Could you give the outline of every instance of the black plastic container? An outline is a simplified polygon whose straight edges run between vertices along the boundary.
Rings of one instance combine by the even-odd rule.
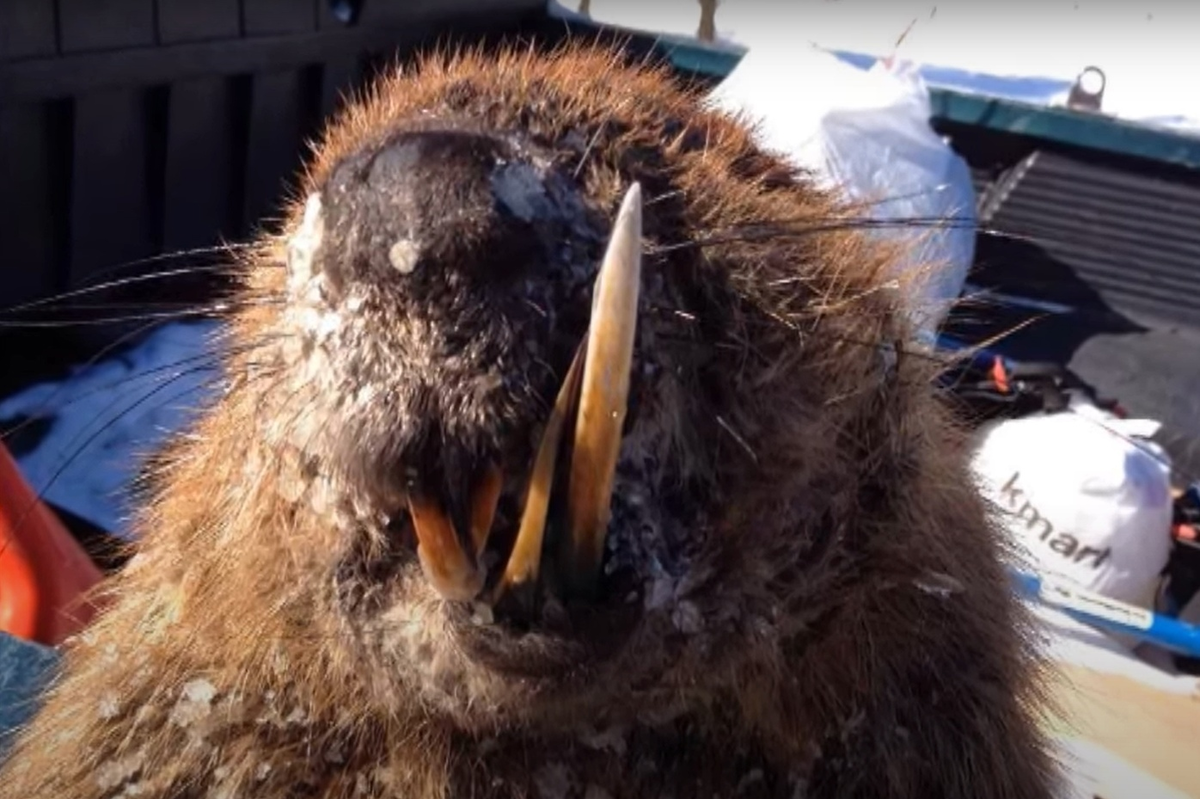
[[[132,283],[70,302],[70,308],[10,310],[79,287],[194,263],[198,258],[154,258],[243,239],[274,213],[300,163],[306,141],[347,90],[361,83],[378,66],[424,45],[524,37],[546,28],[545,4],[539,0],[0,0],[0,310],[0,394],[77,359],[130,328],[127,324],[78,325],[85,316],[99,319],[175,310],[205,297],[213,287],[205,273]],[[65,318],[74,322],[68,327],[27,327]]]

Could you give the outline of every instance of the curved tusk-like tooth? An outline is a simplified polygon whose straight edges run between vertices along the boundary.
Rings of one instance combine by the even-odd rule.
[[[566,535],[562,539],[561,565],[566,586],[574,593],[586,596],[594,592],[599,576],[610,513],[612,487],[626,412],[638,311],[641,266],[642,192],[637,182],[625,193],[595,286],[570,469]]]
[[[504,573],[496,588],[495,600],[514,587],[535,583],[539,572],[546,523],[557,458],[567,421],[575,404],[582,372],[583,350],[582,345],[577,351],[557,396],[551,414],[541,438],[527,489],[518,533]]]
[[[474,552],[468,553],[457,535],[452,522],[443,509],[434,502],[427,499],[410,496],[408,504],[418,542],[418,557],[427,578],[436,591],[448,600],[471,601],[478,595],[484,584],[484,574],[478,565],[478,560]]]

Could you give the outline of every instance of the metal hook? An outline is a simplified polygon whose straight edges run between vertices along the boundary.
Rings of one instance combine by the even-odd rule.
[[[1093,111],[1100,111],[1106,86],[1106,74],[1097,66],[1088,66],[1080,72],[1070,90],[1066,104],[1070,108]]]

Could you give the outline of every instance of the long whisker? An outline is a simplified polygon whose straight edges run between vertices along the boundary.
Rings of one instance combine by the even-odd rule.
[[[116,339],[103,347],[83,364],[84,369],[92,367],[102,359],[127,343],[164,324],[164,321],[152,321],[121,335]],[[43,402],[43,407],[46,407],[65,390],[67,383],[61,383],[54,391],[48,399]],[[0,433],[0,441],[23,428],[23,424],[11,430]]]
[[[210,255],[227,255],[239,251],[251,250],[260,245],[254,242],[229,242],[220,244],[180,250],[173,250],[124,262],[120,264],[90,273],[81,283],[81,287],[90,285],[92,281],[139,266],[144,266],[192,257]]]
[[[211,371],[219,367],[215,361],[207,364],[203,363],[184,369],[175,371],[164,379],[156,380],[158,384],[139,400],[117,413],[109,423],[114,422],[130,411],[135,410],[144,400],[154,396],[161,389],[188,375]],[[119,393],[117,397],[105,404],[96,415],[97,418],[102,418],[115,407],[137,390],[136,386]],[[74,451],[77,442],[83,437],[91,423],[88,424],[63,448]],[[79,449],[84,449],[89,442],[95,439],[89,437]]]
[[[211,350],[138,372],[98,386],[74,396],[71,400],[61,405],[53,405],[53,399],[65,390],[65,383],[58,386],[51,397],[41,403],[41,410],[6,430],[0,431],[0,440],[7,439],[32,424],[47,417],[51,409],[58,411],[72,406],[102,392],[188,364],[197,364],[209,361],[217,365],[224,361],[228,356],[247,353],[285,336],[285,334],[264,336],[258,341],[232,347],[227,345],[215,351]]]
[[[870,199],[852,200],[846,206],[848,210],[861,210],[879,207],[894,202],[904,201],[931,196],[953,189],[953,184],[944,183],[904,193],[896,194]]]
[[[71,290],[55,295],[0,309],[9,313],[22,311],[54,304],[63,300],[87,295],[115,288],[200,273],[209,273],[234,272],[235,268],[227,263],[208,266],[195,266],[157,271],[151,273],[112,280]]]
[[[647,246],[647,254],[660,255],[676,251],[740,242],[771,241],[789,237],[796,238],[820,234],[852,230],[873,229],[896,229],[969,230],[1002,238],[1030,241],[1028,237],[985,227],[969,217],[926,218],[920,217],[905,217],[901,218],[849,218],[824,221],[802,220],[794,222],[787,220],[779,220],[768,223],[741,225],[689,241]]]
[[[211,367],[197,367],[177,372],[165,381],[148,392],[118,414],[105,422],[90,434],[55,471],[36,493],[35,500],[19,516],[13,526],[15,530],[20,530],[24,523],[37,508],[39,503],[44,501],[46,493],[87,448],[125,414],[139,407],[184,377],[211,369]],[[6,551],[9,543],[7,540],[0,550],[0,557]],[[178,395],[179,396],[195,390],[199,387],[193,386]],[[106,409],[111,408],[111,403]]]
[[[69,320],[40,320],[18,321],[0,319],[0,329],[53,329],[71,327],[97,326],[154,320],[164,321],[224,315],[239,307],[246,307],[282,304],[283,298],[261,298],[256,300],[224,301],[205,306],[197,306],[180,310]]]
[[[174,309],[182,309],[196,307],[195,302],[181,300],[173,301],[166,300],[160,301],[149,300],[143,301],[111,301],[84,303],[71,303],[49,306],[49,310],[56,312],[85,311],[98,311]],[[32,309],[45,314],[44,305],[42,308]],[[20,310],[7,312],[20,314],[25,312]]]

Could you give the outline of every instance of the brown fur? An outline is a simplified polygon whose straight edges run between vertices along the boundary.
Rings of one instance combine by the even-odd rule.
[[[389,426],[410,424],[410,381],[428,378],[441,392],[428,407],[448,436],[505,455],[524,451],[487,425],[533,433],[565,365],[561,353],[537,338],[553,379],[520,372],[530,403],[471,389],[497,322],[481,318],[476,339],[450,355],[417,336],[439,336],[437,309],[416,305],[391,313],[396,298],[380,289],[335,333],[333,357],[315,361],[314,333],[287,315],[298,303],[285,286],[285,240],[268,236],[248,260],[229,336],[229,389],[167,453],[138,523],[141,554],[110,586],[116,605],[67,652],[64,673],[0,774],[1,799],[142,797],[633,797],[790,796],[910,799],[1049,799],[1057,777],[1037,723],[1042,700],[1026,618],[1011,596],[999,559],[1000,543],[967,474],[964,438],[933,393],[929,363],[912,353],[885,247],[852,228],[797,234],[848,216],[835,201],[756,146],[743,122],[707,110],[662,71],[625,65],[611,52],[577,47],[547,56],[525,53],[430,58],[412,73],[392,75],[330,125],[305,181],[303,196],[325,185],[343,162],[427,121],[529,135],[561,161],[588,206],[585,255],[593,264],[622,193],[633,179],[644,185],[647,258],[632,422],[623,457],[634,478],[619,484],[617,500],[637,490],[649,497],[639,523],[658,525],[653,535],[615,513],[613,535],[643,610],[604,656],[504,631],[489,639],[462,611],[445,609],[380,524],[388,503],[381,439],[408,458]],[[379,365],[395,352],[407,353],[405,378]],[[495,666],[507,656],[539,666],[523,675]],[[562,298],[564,341],[582,333]],[[290,236],[304,210],[297,200],[283,226]],[[364,385],[381,389],[371,401],[352,401]]]

